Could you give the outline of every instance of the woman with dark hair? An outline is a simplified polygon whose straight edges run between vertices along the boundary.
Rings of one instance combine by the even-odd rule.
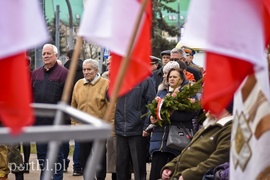
[[[164,165],[173,159],[181,153],[179,150],[170,148],[166,146],[169,132],[169,124],[161,127],[157,126],[153,131],[150,141],[150,153],[152,156],[152,162],[150,174],[150,180],[155,180],[161,178],[160,173],[161,170]],[[182,90],[185,85],[189,84],[189,80],[186,80],[184,72],[179,68],[175,68],[168,63],[163,69],[167,71],[163,77],[164,83],[169,85],[168,87],[158,91],[157,96],[163,98],[168,95],[171,95],[178,92]],[[186,128],[193,129],[192,123],[192,119],[196,116],[196,112],[182,111],[174,111],[170,117],[171,125],[178,125],[182,124]],[[158,120],[151,116],[150,115],[150,120],[152,124],[156,124]],[[170,65],[170,68],[165,67]]]

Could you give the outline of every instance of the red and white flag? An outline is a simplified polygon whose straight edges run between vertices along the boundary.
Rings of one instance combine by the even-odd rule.
[[[270,0],[228,0],[224,1],[208,0],[192,0],[190,6],[189,15],[183,39],[183,44],[189,46],[194,46],[203,48],[206,52],[206,72],[203,93],[203,102],[204,108],[218,114],[234,96],[234,117],[232,133],[230,165],[230,179],[269,179],[269,169],[270,161],[269,157],[270,139],[270,111],[269,98],[270,94],[269,85],[269,75],[266,58],[265,48],[270,39]]]
[[[30,76],[29,63],[26,59],[26,51],[49,39],[46,30],[44,17],[42,16],[40,4],[35,0],[2,0],[0,4],[0,28],[1,37],[0,46],[0,70],[1,74],[0,79],[1,86],[0,91],[0,119],[4,126],[10,127],[13,134],[18,134],[23,126],[32,125],[34,121],[33,115],[33,111],[30,105],[32,98],[32,94],[30,82]]]
[[[85,9],[79,31],[79,35],[85,38],[91,42],[107,48],[111,51],[112,57],[111,63],[110,80],[109,94],[111,94],[115,83],[117,73],[118,73],[122,58],[127,55],[128,48],[135,25],[137,17],[138,17],[141,4],[141,0],[89,0],[86,4]],[[151,16],[152,14],[150,1],[148,0],[147,6],[142,19],[133,48],[129,65],[120,89],[119,95],[122,95],[126,93],[140,82],[149,76],[151,72],[150,66],[151,44],[150,40],[151,38]]]
[[[182,40],[183,45],[203,48],[206,52],[206,74],[204,78],[203,102],[203,106],[206,110],[210,110],[214,113],[219,114],[224,107],[230,102],[234,94],[246,76],[260,70],[267,68],[265,64],[266,59],[265,54],[265,44],[269,43],[270,31],[269,24],[270,20],[269,15],[269,1],[265,0],[228,0],[224,1],[208,0],[192,0],[190,5],[187,22],[185,26],[185,33]]]

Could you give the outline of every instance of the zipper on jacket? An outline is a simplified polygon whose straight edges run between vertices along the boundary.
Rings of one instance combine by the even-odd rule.
[[[89,101],[88,97],[89,93],[90,89],[89,91],[90,85],[90,83],[86,84],[88,86],[88,88],[85,100],[85,106],[86,108],[84,112],[88,113],[89,115],[88,108],[87,102]]]

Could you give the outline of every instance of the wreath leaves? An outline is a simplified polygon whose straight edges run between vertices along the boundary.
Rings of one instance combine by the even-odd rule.
[[[175,92],[170,95],[165,96],[164,99],[160,113],[161,119],[158,118],[157,115],[158,98],[155,99],[149,104],[145,106],[149,109],[149,112],[145,115],[151,115],[155,118],[158,119],[157,125],[159,126],[163,126],[171,123],[170,121],[170,117],[174,110],[175,111],[197,111],[201,109],[201,102],[198,100],[190,100],[199,92],[201,92],[202,88],[202,80],[200,80],[192,84],[188,84],[184,86],[182,90],[179,92]]]

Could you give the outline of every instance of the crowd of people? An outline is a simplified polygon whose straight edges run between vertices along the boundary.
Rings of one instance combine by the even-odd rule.
[[[150,180],[165,179],[201,179],[208,170],[229,161],[230,134],[232,115],[232,104],[222,112],[221,116],[216,116],[208,112],[202,128],[196,133],[187,147],[182,150],[174,149],[166,146],[169,130],[169,125],[147,129],[150,123],[155,124],[159,120],[152,115],[142,116],[148,112],[146,105],[151,103],[156,98],[163,98],[176,92],[181,92],[184,87],[202,79],[204,70],[193,62],[195,51],[190,48],[175,48],[171,50],[165,50],[160,53],[161,58],[150,56],[152,74],[126,94],[118,98],[114,106],[114,113],[107,122],[112,124],[113,129],[112,134],[107,143],[99,165],[99,169],[96,173],[96,180],[104,180],[107,173],[111,173],[111,180],[130,180],[132,172],[136,180],[145,180],[147,175],[146,163],[151,161]],[[71,106],[98,118],[103,119],[110,101],[108,93],[111,56],[106,60],[107,71],[103,73],[99,72],[99,62],[93,59],[79,60],[77,69],[69,102]],[[33,93],[33,102],[55,104],[60,102],[72,57],[73,49],[67,53],[67,60],[63,65],[58,62],[58,51],[55,45],[45,44],[42,51],[43,66],[35,70],[31,74]],[[84,171],[87,159],[91,154],[93,142],[80,142],[75,140],[73,159],[73,176],[83,176],[88,172]],[[182,125],[190,130],[194,130],[193,119],[198,116],[198,111],[176,110],[170,114],[171,125]],[[69,143],[64,141],[57,155],[57,163],[59,167],[55,167],[52,179],[59,180],[63,179],[63,174],[69,166]],[[7,146],[0,146],[0,180],[6,180],[9,172],[7,165],[9,161]],[[46,165],[46,160],[48,149],[48,143],[36,143],[37,155],[41,171],[40,178],[42,180]],[[52,125],[54,119],[46,117],[36,117],[35,126]],[[80,123],[75,119],[66,116],[63,123],[78,127]],[[200,100],[200,96],[187,98]],[[27,159],[23,164],[26,168]],[[28,159],[30,155],[23,155]]]

